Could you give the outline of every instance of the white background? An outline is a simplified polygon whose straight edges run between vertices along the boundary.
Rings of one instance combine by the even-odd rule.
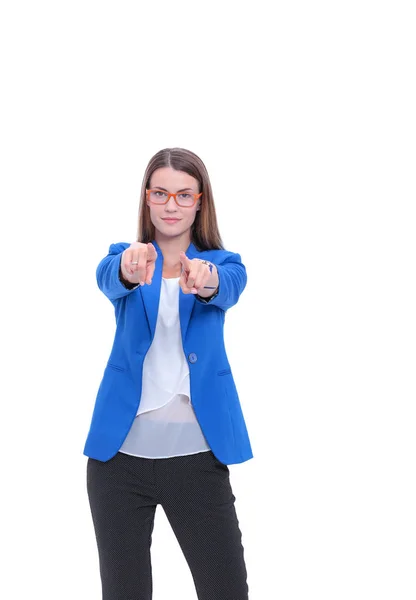
[[[0,596],[9,600],[29,598],[99,600],[101,596],[96,547],[85,487],[86,457],[82,455],[95,397],[114,334],[113,308],[96,286],[95,269],[113,241],[135,241],[140,185],[147,162],[161,148],[177,146],[193,150],[204,160],[211,177],[225,247],[242,255],[250,281],[238,305],[227,314],[226,342],[256,458],[230,468],[249,572],[250,600],[414,600],[416,592],[415,385],[416,332],[415,309],[415,25],[410,2],[357,1],[215,2],[7,1],[0,5],[1,111],[2,372],[1,377],[1,530],[3,557]],[[162,510],[158,509],[153,539],[154,600],[196,599],[191,575]]]

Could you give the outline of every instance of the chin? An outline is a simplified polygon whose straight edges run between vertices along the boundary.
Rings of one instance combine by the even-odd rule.
[[[161,234],[167,237],[177,237],[183,235],[186,231],[186,229],[181,229],[167,225],[163,224],[158,229]]]

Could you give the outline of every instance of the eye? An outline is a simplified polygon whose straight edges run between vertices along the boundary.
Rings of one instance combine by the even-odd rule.
[[[183,193],[179,194],[180,199],[187,200],[188,200],[192,198],[192,194],[188,193]]]
[[[156,197],[162,198],[162,197],[166,196],[166,193],[158,190],[157,189],[154,193]]]

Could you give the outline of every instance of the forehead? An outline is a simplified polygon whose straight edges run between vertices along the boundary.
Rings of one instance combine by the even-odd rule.
[[[154,171],[151,177],[150,182],[151,187],[162,187],[170,191],[174,192],[178,190],[190,188],[196,191],[198,190],[198,181],[189,174],[182,171],[175,170],[170,167],[163,167]]]

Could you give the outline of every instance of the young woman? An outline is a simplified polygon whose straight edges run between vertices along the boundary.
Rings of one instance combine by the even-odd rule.
[[[152,596],[151,539],[157,504],[162,506],[177,538],[191,571],[199,600],[246,600],[248,596],[247,576],[242,542],[227,465],[248,461],[253,455],[236,387],[224,345],[223,331],[225,312],[236,304],[246,284],[246,271],[239,254],[224,250],[219,232],[210,180],[202,160],[187,149],[163,149],[149,161],[142,185],[137,242],[112,244],[97,269],[97,285],[115,307],[116,331],[113,345],[98,392],[84,453],[87,457],[87,488],[98,549],[103,600],[150,600]]]

